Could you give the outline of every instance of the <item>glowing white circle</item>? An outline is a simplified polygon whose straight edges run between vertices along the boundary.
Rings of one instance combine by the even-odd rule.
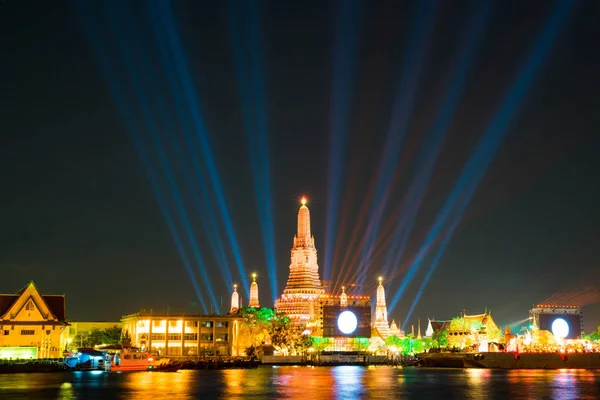
[[[341,332],[345,334],[350,334],[354,332],[357,328],[358,322],[356,315],[350,311],[343,311],[339,316],[337,321],[338,327]]]
[[[557,318],[557,319],[553,321],[551,328],[552,332],[555,336],[563,338],[567,337],[569,332],[569,328],[568,324],[565,320],[561,318]]]

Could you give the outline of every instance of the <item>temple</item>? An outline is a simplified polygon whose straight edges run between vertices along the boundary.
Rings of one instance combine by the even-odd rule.
[[[237,284],[234,284],[234,290],[233,294],[232,292],[230,313],[232,314],[237,312],[238,311],[240,307],[239,302],[239,295],[237,291]]]
[[[260,307],[258,297],[258,285],[256,282],[256,273],[253,273],[252,276],[253,281],[252,281],[250,289],[250,300],[248,306],[249,307],[254,308],[258,308]]]
[[[304,324],[308,327],[315,326],[318,320],[317,315],[320,296],[324,294],[324,289],[319,277],[317,258],[317,251],[314,244],[314,239],[311,235],[310,212],[306,205],[307,201],[306,197],[302,197],[298,216],[297,233],[294,238],[292,247],[289,277],[285,288],[280,298],[276,300],[275,307],[278,312],[284,312],[296,324]]]
[[[390,329],[387,318],[387,308],[385,298],[385,290],[382,284],[382,277],[378,277],[379,283],[377,290],[377,295],[375,313],[375,319],[374,326],[383,338],[387,338],[390,334]]]

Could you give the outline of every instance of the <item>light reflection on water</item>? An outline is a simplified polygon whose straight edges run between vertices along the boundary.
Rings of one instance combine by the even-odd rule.
[[[300,399],[304,400],[337,399],[440,398],[485,399],[503,398],[520,399],[538,398],[563,400],[574,399],[594,399],[600,397],[597,388],[600,381],[600,370],[514,370],[510,371],[478,369],[434,369],[342,366],[338,367],[265,367],[250,370],[196,371],[180,371],[176,373],[154,372],[106,373],[91,373],[87,372],[71,373],[0,375],[0,398],[5,399],[164,399],[172,400],[187,399]]]

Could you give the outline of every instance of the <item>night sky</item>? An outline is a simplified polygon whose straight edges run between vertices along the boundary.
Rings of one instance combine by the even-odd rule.
[[[203,311],[163,210],[168,210],[206,307],[212,302],[196,260],[201,255],[220,312],[228,309],[230,293],[225,269],[233,282],[248,284],[251,272],[258,272],[262,305],[269,306],[285,284],[300,195],[308,195],[322,279],[328,251],[332,283],[365,282],[353,292],[374,295],[377,275],[385,275],[388,305],[397,294],[437,218],[455,189],[466,209],[450,212],[389,317],[404,322],[447,229],[454,222],[453,234],[408,321],[454,318],[462,309],[479,314],[487,307],[501,327],[527,317],[530,307],[559,291],[598,287],[600,276],[600,165],[599,146],[600,103],[599,2],[574,2],[539,64],[516,97],[509,95],[528,59],[540,46],[540,33],[558,4],[550,1],[497,1],[485,17],[480,2],[441,1],[430,7],[403,1],[365,1],[349,12],[354,3],[317,1],[265,1],[231,10],[225,1],[175,1],[167,14],[163,3],[93,2],[3,0],[0,4],[0,243],[1,293],[14,293],[32,279],[45,294],[66,293],[69,320],[114,320],[143,308]],[[501,125],[499,140],[471,168],[472,197],[457,183],[484,132]],[[394,228],[415,217],[397,266],[386,261],[386,254],[398,254]],[[202,153],[199,145],[185,145],[185,130],[201,121],[209,153]],[[586,331],[600,324],[599,299],[587,297],[584,306]],[[205,156],[211,154],[231,224],[224,221]],[[397,97],[407,99],[399,109],[408,119],[388,135]],[[227,227],[233,231],[246,276],[240,277]],[[225,262],[211,246],[217,236],[222,239]],[[513,114],[494,120],[505,105],[514,106]],[[357,273],[356,281],[340,282],[346,272]],[[433,165],[431,176],[423,179],[422,165]],[[418,19],[431,15],[431,32]],[[440,109],[450,109],[446,123],[441,123]],[[462,54],[472,41],[473,51],[469,60]],[[430,132],[435,127],[444,126],[432,142]],[[482,25],[478,35],[468,30],[479,21]],[[269,253],[277,274],[269,274]],[[182,52],[164,53],[177,43]],[[209,215],[217,224],[216,231],[206,222]],[[447,102],[448,90],[455,90],[456,98]],[[367,228],[375,220],[382,221],[375,230]],[[326,245],[328,223],[333,240]],[[373,249],[367,261],[362,248]],[[422,199],[415,195],[414,187],[421,187]],[[405,95],[412,84],[415,96]]]

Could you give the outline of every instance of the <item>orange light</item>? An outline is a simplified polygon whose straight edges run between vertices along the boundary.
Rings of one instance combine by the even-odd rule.
[[[307,201],[307,200],[306,196],[302,196],[301,200],[301,204],[304,205],[306,205]]]

